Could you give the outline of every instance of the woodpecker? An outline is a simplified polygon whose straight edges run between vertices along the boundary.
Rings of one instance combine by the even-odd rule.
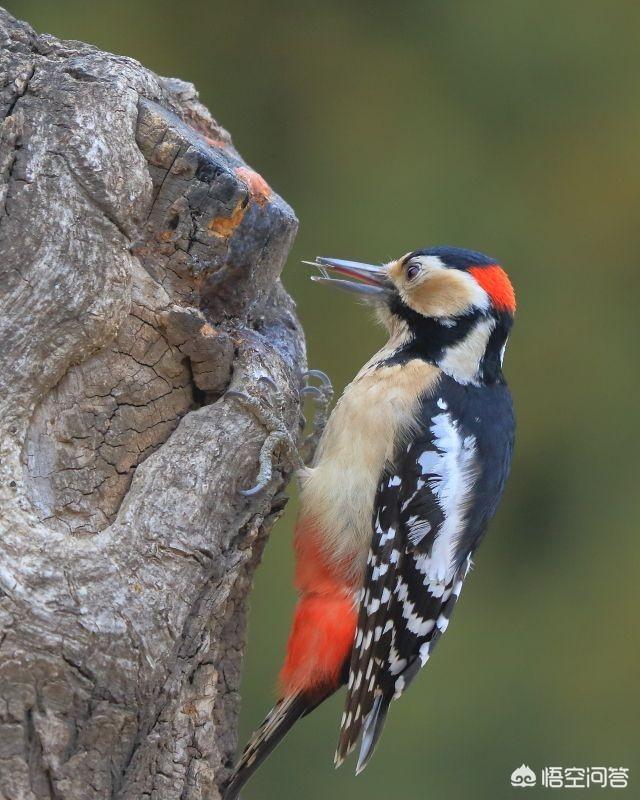
[[[371,304],[390,335],[386,344],[365,364],[334,407],[310,467],[301,473],[301,508],[295,529],[295,582],[299,596],[280,679],[279,700],[249,742],[227,786],[224,799],[231,800],[296,721],[346,684],[347,694],[335,760],[337,767],[361,740],[356,774],[364,769],[379,739],[392,698],[399,698],[430,657],[437,641],[446,629],[475,552],[498,505],[510,469],[515,426],[511,397],[501,369],[515,310],[515,294],[507,274],[496,260],[478,252],[452,247],[435,247],[412,252],[383,266],[321,257],[312,262],[321,272],[311,280],[355,293]]]

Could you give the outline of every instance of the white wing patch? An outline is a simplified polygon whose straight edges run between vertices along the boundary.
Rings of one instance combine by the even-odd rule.
[[[458,536],[464,527],[466,515],[472,496],[472,490],[477,474],[477,452],[475,436],[463,437],[456,422],[449,413],[443,412],[433,417],[431,429],[436,450],[421,454],[419,462],[422,466],[423,460],[429,464],[429,476],[426,480],[442,511],[444,519],[437,532],[426,568],[425,575],[431,581],[445,584],[451,582],[455,569],[454,554]]]

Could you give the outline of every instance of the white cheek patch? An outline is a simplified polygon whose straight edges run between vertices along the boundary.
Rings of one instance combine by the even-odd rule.
[[[478,377],[481,360],[486,351],[490,336],[495,326],[495,321],[491,318],[486,318],[477,323],[463,339],[446,349],[443,356],[438,362],[441,369],[460,383],[465,384],[478,382]]]
[[[476,308],[485,311],[489,309],[491,302],[489,295],[477,282],[472,276],[465,272],[462,272],[468,282],[468,286],[470,290],[470,296],[471,304]]]

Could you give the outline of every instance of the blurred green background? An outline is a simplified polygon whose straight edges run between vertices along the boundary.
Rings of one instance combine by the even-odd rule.
[[[394,704],[379,750],[366,772],[355,780],[351,763],[335,774],[331,763],[343,698],[334,698],[303,722],[248,786],[246,800],[416,798],[476,799],[520,796],[508,783],[514,767],[625,765],[632,770],[627,791],[582,790],[586,795],[640,797],[638,578],[640,551],[638,500],[638,313],[640,245],[640,3],[635,0],[440,1],[192,2],[137,0],[98,3],[36,0],[7,3],[12,12],[44,31],[136,57],[158,73],[194,81],[215,117],[230,130],[241,153],[295,208],[302,225],[284,276],[307,333],[310,365],[329,371],[340,390],[383,338],[364,309],[309,282],[298,260],[320,254],[380,262],[415,248],[444,243],[480,249],[498,257],[511,273],[520,303],[506,362],[519,422],[515,464],[504,502],[482,549],[452,626],[435,657],[401,702]],[[293,606],[291,536],[295,502],[271,537],[253,594],[241,735],[243,740],[269,707]],[[527,789],[528,796],[547,796],[548,789]]]

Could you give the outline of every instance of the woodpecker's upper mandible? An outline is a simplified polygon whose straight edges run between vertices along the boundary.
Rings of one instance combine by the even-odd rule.
[[[388,343],[365,364],[336,403],[311,466],[302,474],[301,509],[296,528],[296,585],[300,595],[280,680],[280,699],[250,741],[226,789],[225,798],[230,800],[292,725],[345,683],[348,691],[336,756],[338,765],[361,739],[357,771],[365,767],[381,732],[391,700],[400,696],[430,656],[439,637],[446,629],[474,553],[499,502],[510,467],[515,427],[510,395],[503,376],[502,363],[515,309],[514,290],[501,265],[480,253],[446,246],[414,251],[382,267],[324,257],[312,262],[322,273],[312,280],[358,294],[372,304],[389,334]]]

